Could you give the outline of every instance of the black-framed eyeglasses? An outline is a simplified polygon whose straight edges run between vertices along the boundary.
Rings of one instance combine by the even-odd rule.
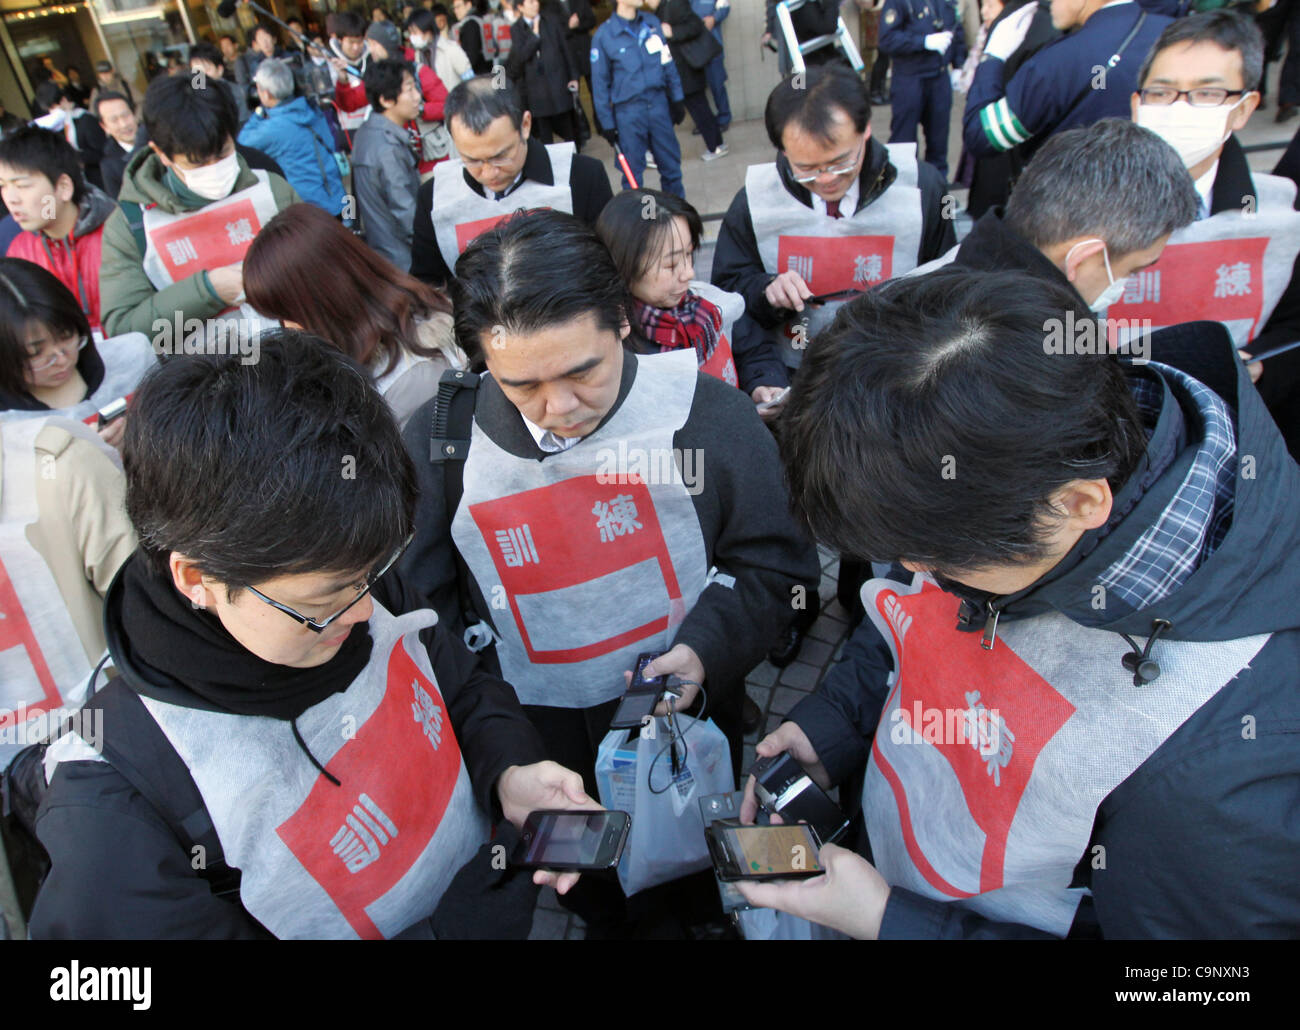
[[[1168,106],[1184,96],[1192,107],[1210,108],[1220,106],[1231,97],[1241,96],[1252,91],[1246,90],[1231,90],[1215,87],[1200,87],[1189,90],[1180,90],[1164,86],[1151,86],[1138,91],[1142,103],[1157,106]]]
[[[287,615],[316,633],[320,633],[364,598],[371,590],[376,582],[388,572],[409,546],[415,536],[413,531],[381,568],[371,574],[367,579],[363,587],[359,588],[357,596],[345,606],[323,620],[316,620],[303,615],[292,608],[274,600],[250,585],[247,589],[262,601]]]

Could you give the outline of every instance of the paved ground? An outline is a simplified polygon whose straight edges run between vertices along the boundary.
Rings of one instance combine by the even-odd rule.
[[[846,614],[834,599],[838,567],[838,557],[823,549],[821,595],[824,610],[803,644],[798,660],[781,671],[764,661],[747,679],[747,692],[764,713],[764,727],[745,741],[744,766],[747,770],[754,760],[754,744],[779,724],[782,716],[817,685],[840,651],[847,634]],[[683,153],[683,180],[687,197],[705,218],[705,243],[696,261],[696,278],[708,279],[713,245],[722,215],[744,182],[746,166],[773,160],[773,150],[761,120],[733,124],[725,136],[731,155],[708,164],[699,159],[705,148],[699,136],[690,135],[690,118],[677,130]],[[1249,154],[1251,169],[1270,172],[1298,126],[1294,121],[1278,126],[1274,121],[1274,102],[1256,113],[1239,138],[1244,146],[1275,142],[1282,146]],[[560,908],[554,891],[544,890],[534,920],[531,939],[580,939],[585,935],[581,920]],[[620,182],[611,147],[597,136],[584,151],[604,161],[616,190]],[[962,99],[957,98],[950,135],[949,168],[955,168],[960,155]],[[890,113],[888,106],[873,109],[872,130],[879,139],[888,141]],[[1274,65],[1269,96],[1275,99],[1278,65]],[[657,172],[647,170],[648,186],[659,187]],[[959,202],[965,204],[965,190],[953,191]],[[965,222],[958,220],[958,236],[964,235]]]

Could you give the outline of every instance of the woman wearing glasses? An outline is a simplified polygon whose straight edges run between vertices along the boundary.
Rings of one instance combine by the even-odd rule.
[[[58,412],[76,420],[93,420],[96,412],[131,394],[140,378],[157,361],[152,348],[143,333],[126,334],[95,344],[86,316],[74,295],[49,271],[23,259],[0,258],[0,419],[9,420],[35,413]],[[99,427],[100,437],[116,447],[121,441],[124,420],[119,418]]]
[[[509,684],[489,674],[429,610],[411,610],[397,575],[384,577],[413,534],[417,481],[391,414],[366,373],[327,342],[296,330],[262,337],[258,363],[246,366],[235,356],[189,356],[161,365],[142,383],[124,445],[128,512],[143,544],[109,588],[104,614],[110,652],[119,674],[97,703],[118,705],[116,719],[104,718],[100,753],[76,731],[59,738],[45,755],[50,786],[35,827],[52,863],[30,919],[32,938],[377,938],[476,935],[526,936],[537,891],[528,877],[495,867],[486,844],[494,820],[517,826],[536,808],[599,808],[583,793],[580,776],[548,761]],[[192,783],[196,807],[169,826],[177,780]],[[565,892],[577,876],[533,875]],[[239,872],[218,886],[208,863]],[[501,822],[495,839],[509,847],[512,830]],[[187,841],[206,840],[199,860]],[[439,902],[452,895],[459,919]]]

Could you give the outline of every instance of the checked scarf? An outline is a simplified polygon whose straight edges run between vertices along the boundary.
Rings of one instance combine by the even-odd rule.
[[[722,315],[717,306],[689,290],[680,304],[672,309],[657,308],[639,301],[632,302],[640,330],[645,339],[658,346],[661,352],[668,352],[692,346],[696,352],[698,365],[703,366],[716,349],[722,328]]]

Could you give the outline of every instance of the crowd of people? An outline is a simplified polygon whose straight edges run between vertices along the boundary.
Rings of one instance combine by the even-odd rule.
[[[851,829],[818,854],[826,875],[801,882],[739,882],[744,902],[784,913],[778,933],[921,938],[1294,936],[1300,929],[1295,877],[1300,719],[1300,522],[1300,348],[1300,207],[1293,179],[1251,171],[1236,136],[1260,102],[1265,43],[1251,19],[1231,11],[1165,16],[1127,0],[1049,16],[1067,35],[1010,67],[1043,8],[1011,5],[977,41],[964,136],[986,207],[959,241],[938,135],[966,56],[943,0],[885,0],[880,47],[893,54],[894,139],[872,134],[871,85],[841,60],[822,60],[779,81],[763,111],[773,160],[753,165],[722,219],[707,280],[695,276],[705,219],[682,194],[675,122],[689,110],[714,157],[730,116],[716,31],[727,1],[626,0],[597,28],[587,2],[456,3],[451,8],[331,14],[326,39],[298,21],[292,44],[260,25],[241,54],[230,37],[194,48],[184,73],[154,76],[140,101],[107,67],[84,116],[65,82],[42,85],[55,121],[14,127],[0,139],[0,191],[11,226],[0,248],[0,768],[17,806],[0,823],[18,905],[0,927],[36,938],[526,937],[540,887],[552,885],[592,938],[699,937],[729,932],[709,869],[628,894],[614,875],[505,866],[530,811],[602,808],[600,758],[639,654],[672,689],[655,714],[691,715],[724,736],[741,822],[763,821],[742,747],[761,721],[744,683],[759,662],[789,663],[821,607],[818,544],[840,553],[839,592],[853,630],[825,680],[756,744],[759,757],[789,754],[843,807]],[[585,78],[597,123],[639,177],[650,152],[663,188],[613,188],[603,163],[578,150]],[[1064,71],[1112,52],[1111,86],[1074,102]],[[696,805],[688,732],[672,758],[677,820]]]

